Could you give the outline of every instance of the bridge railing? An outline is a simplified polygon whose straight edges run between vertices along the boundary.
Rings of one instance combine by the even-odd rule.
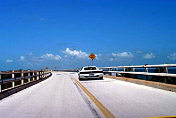
[[[176,72],[174,73],[169,73],[169,68],[173,68],[176,67],[176,64],[169,64],[153,65],[149,65],[145,64],[147,65],[139,65],[135,66],[137,65],[127,66],[122,66],[106,67],[100,67],[100,69],[102,69],[105,75],[106,74],[112,75],[113,72],[114,74],[115,72],[116,76],[121,76],[125,77],[125,75],[131,75],[132,78],[135,75],[141,75],[145,76],[146,80],[148,79],[148,76],[154,76],[161,77],[165,77],[165,82],[167,81],[167,77],[170,77],[175,78],[176,76]],[[136,72],[137,69],[142,69],[143,67],[144,71],[145,72]],[[156,68],[154,72],[149,72],[150,67],[151,68]]]
[[[18,87],[23,85],[28,84],[35,81],[46,78],[50,76],[51,76],[51,71],[49,70],[45,71],[41,70],[22,70],[20,71],[12,71],[4,72],[0,72],[0,93],[4,91]]]

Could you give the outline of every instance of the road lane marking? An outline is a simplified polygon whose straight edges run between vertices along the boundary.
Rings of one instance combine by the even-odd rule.
[[[97,99],[96,98],[93,94],[88,91],[79,81],[74,78],[72,78],[76,83],[86,94],[96,105],[104,115],[106,118],[115,118],[115,117],[102,103]]]
[[[92,103],[92,99],[91,101],[83,91],[77,84],[73,79],[71,79],[74,85],[75,85],[79,92],[82,97],[87,105],[91,111],[94,117],[95,118],[101,118],[101,116],[99,110],[97,110],[97,107],[96,109],[94,103]]]

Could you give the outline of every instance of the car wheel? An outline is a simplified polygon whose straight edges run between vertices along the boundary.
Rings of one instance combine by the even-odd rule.
[[[101,80],[103,80],[103,77],[98,78]]]

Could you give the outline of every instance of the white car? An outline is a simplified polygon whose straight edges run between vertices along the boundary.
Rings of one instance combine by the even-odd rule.
[[[103,71],[99,69],[95,66],[85,66],[87,67],[82,67],[80,71],[78,73],[79,80],[88,79],[103,79]]]

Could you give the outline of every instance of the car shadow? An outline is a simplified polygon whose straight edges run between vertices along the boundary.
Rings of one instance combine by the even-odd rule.
[[[86,79],[82,79],[78,81],[86,81],[99,80],[105,80],[103,79],[99,79],[93,78],[90,78]]]

